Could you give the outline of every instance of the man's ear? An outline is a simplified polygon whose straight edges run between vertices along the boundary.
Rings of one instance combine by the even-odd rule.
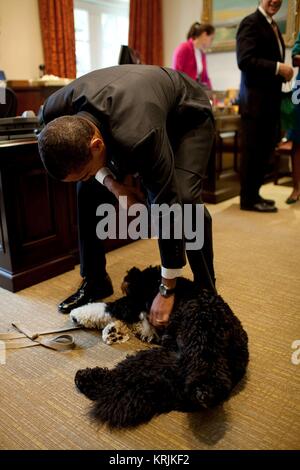
[[[94,136],[91,141],[90,144],[90,152],[93,159],[99,162],[102,166],[105,165],[106,155],[105,143],[104,142],[102,138],[97,136],[98,137]]]
[[[102,138],[94,136],[91,141],[90,143],[90,147],[91,151],[98,151],[102,152],[104,148],[104,143]]]

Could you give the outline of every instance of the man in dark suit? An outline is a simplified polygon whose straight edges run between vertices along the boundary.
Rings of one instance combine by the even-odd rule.
[[[272,17],[280,10],[282,0],[261,0],[256,12],[244,18],[239,27],[237,35],[237,61],[241,72],[240,105],[242,141],[241,178],[241,188],[240,201],[241,209],[262,212],[277,212],[275,201],[264,199],[260,196],[259,191],[264,179],[273,151],[280,137],[280,104],[282,83],[291,79],[293,75],[293,68],[284,64],[285,52],[285,45],[281,34]]]
[[[64,314],[78,306],[112,294],[112,285],[105,268],[105,255],[102,241],[96,238],[96,207],[101,203],[111,202],[113,197],[127,196],[129,206],[142,196],[132,185],[124,183],[124,175],[139,173],[150,204],[192,204],[193,210],[201,200],[201,184],[204,177],[214,138],[214,125],[210,104],[201,86],[185,75],[167,68],[139,65],[122,65],[92,72],[74,81],[49,97],[43,108],[43,120],[46,125],[39,137],[39,151],[45,167],[52,176],[64,181],[80,181],[78,190],[79,232],[81,260],[81,273],[84,278],[83,286],[58,307]],[[154,325],[163,325],[167,323],[174,301],[174,291],[176,280],[185,264],[185,239],[165,238],[160,236],[159,241],[162,269],[162,280],[160,288],[151,308],[150,319]],[[215,290],[215,280],[213,264],[212,231],[210,215],[206,209],[204,219],[204,245],[202,249],[187,249],[186,253],[197,285]],[[191,226],[196,220],[190,220]]]

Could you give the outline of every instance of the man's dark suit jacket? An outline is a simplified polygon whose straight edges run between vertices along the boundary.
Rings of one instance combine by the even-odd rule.
[[[241,76],[240,97],[240,113],[245,116],[267,118],[268,116],[279,119],[280,106],[281,86],[283,82],[283,78],[276,74],[276,66],[277,62],[284,62],[285,47],[282,36],[279,31],[280,39],[283,51],[283,58],[281,55],[277,39],[272,27],[262,13],[257,8],[256,12],[244,18],[239,27],[237,35],[237,60],[239,68],[242,72]]]
[[[126,174],[138,171],[142,177],[151,203],[164,203],[171,204],[180,202],[180,192],[177,187],[174,164],[174,142],[179,135],[205,121],[211,114],[210,103],[203,89],[189,77],[173,70],[156,66],[132,65],[121,65],[95,71],[81,77],[55,93],[48,98],[43,109],[43,119],[46,124],[56,118],[65,115],[76,115],[88,118],[100,129],[107,147],[108,165],[116,173]],[[169,253],[161,253],[164,268],[177,268],[185,265],[184,245],[175,239],[175,248],[171,248]],[[192,159],[187,154],[186,169],[193,172]],[[202,165],[206,167],[207,161]],[[208,136],[211,140],[214,136]]]

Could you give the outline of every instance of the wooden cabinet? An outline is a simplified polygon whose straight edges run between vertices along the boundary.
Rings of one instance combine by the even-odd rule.
[[[66,184],[55,180],[48,176],[40,160],[36,140],[29,141],[15,141],[0,143],[0,286],[14,292],[62,273],[73,268],[79,262],[78,251],[76,185],[71,183]],[[130,240],[105,240],[105,250],[109,251],[130,242]]]
[[[15,93],[17,97],[18,104],[17,105],[17,116],[21,115],[24,111],[29,110],[33,111],[37,114],[40,107],[50,95],[62,87],[64,85],[50,85],[46,86],[42,81],[37,81],[32,84],[28,81],[24,80],[11,80],[7,82],[7,86],[11,88]]]
[[[238,158],[240,150],[240,116],[236,114],[232,114],[224,115],[220,113],[215,115],[216,133],[216,137],[207,171],[207,177],[204,182],[203,187],[203,201],[215,204],[238,195],[240,191],[240,183],[238,171]],[[224,154],[229,152],[232,156],[232,167],[226,170],[223,165]]]
[[[69,215],[72,211],[72,205],[70,193],[74,188],[49,178],[44,169],[38,155],[36,141],[0,144],[0,286],[12,291],[16,291],[73,268],[75,264],[74,247],[74,236]]]

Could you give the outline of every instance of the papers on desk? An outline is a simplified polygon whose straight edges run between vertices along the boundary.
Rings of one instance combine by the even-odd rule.
[[[7,81],[7,86],[12,87],[10,88],[16,89],[22,87],[40,87],[55,86],[59,87],[64,86],[72,82],[74,79],[56,77],[52,75],[45,75],[43,78],[39,79],[16,80],[11,80]]]
[[[72,79],[67,78],[63,78],[53,75],[44,75],[42,78],[36,81],[41,87],[41,85],[48,86],[63,86],[68,84],[72,82],[74,80]]]

